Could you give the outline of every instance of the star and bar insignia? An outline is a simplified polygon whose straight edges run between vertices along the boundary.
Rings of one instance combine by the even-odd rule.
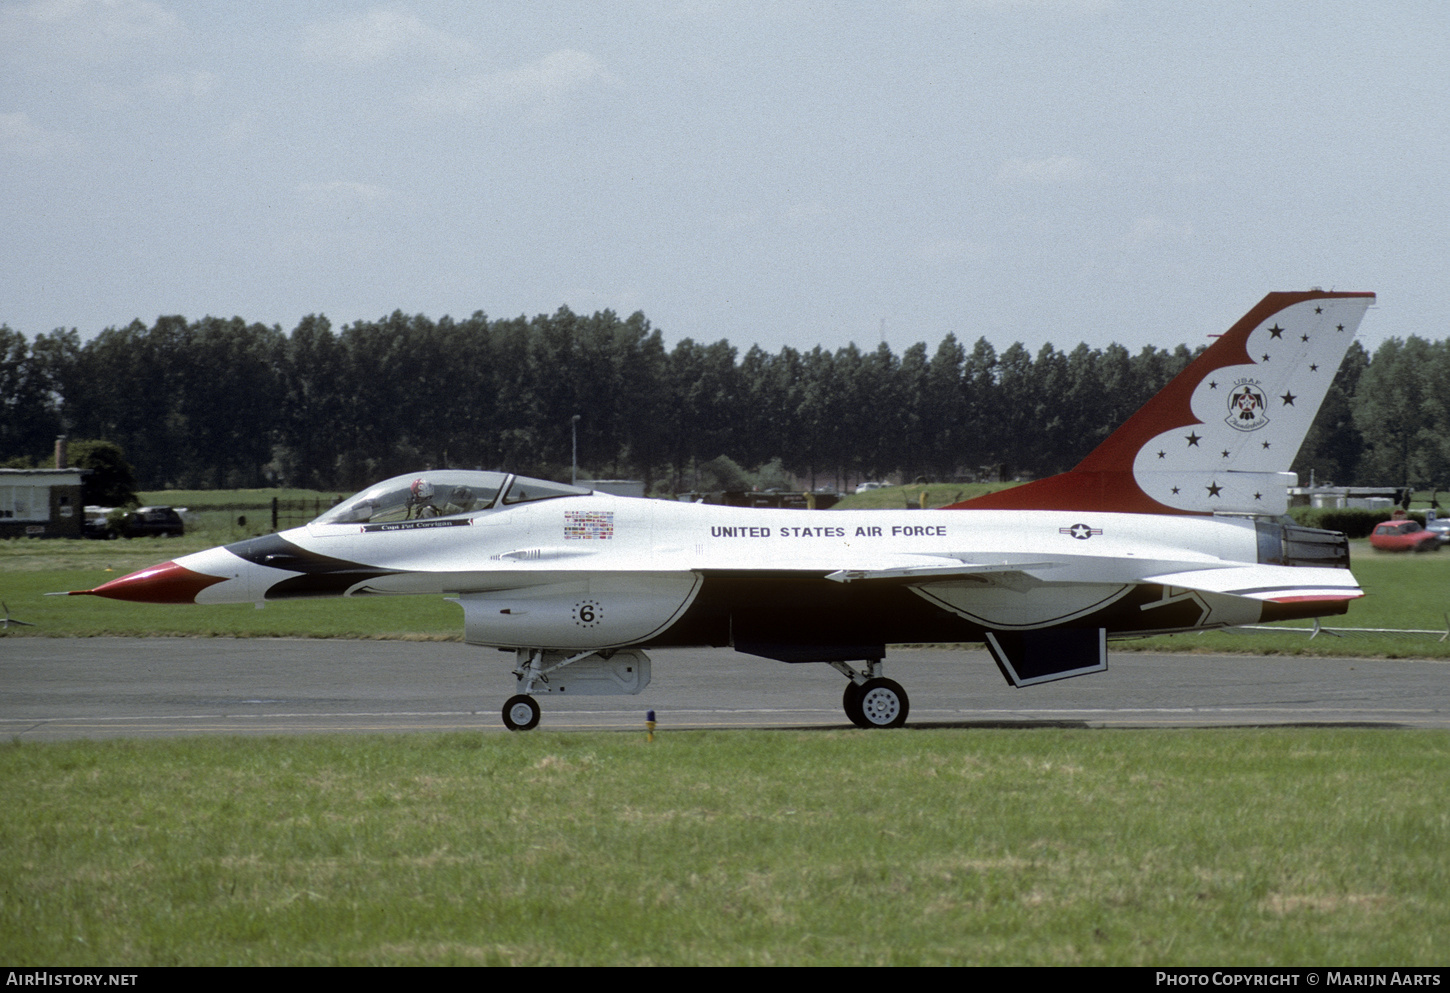
[[[1082,540],[1086,540],[1092,536],[1104,534],[1101,529],[1092,528],[1085,524],[1080,523],[1069,527],[1058,528],[1060,534],[1068,535],[1076,539]]]

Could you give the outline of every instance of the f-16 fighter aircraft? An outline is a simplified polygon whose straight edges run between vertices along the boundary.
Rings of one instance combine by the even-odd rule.
[[[500,472],[437,470],[400,476],[371,486],[305,526],[185,556],[78,593],[152,603],[239,603],[326,596],[447,595],[461,606],[467,643],[513,650],[517,693],[502,708],[509,729],[532,729],[541,717],[536,694],[640,693],[648,683],[650,646],[722,646],[785,663],[828,663],[846,676],[845,713],[859,727],[899,727],[909,714],[906,690],[882,673],[888,643],[984,642],[1008,683],[1018,687],[1106,670],[1108,639],[1340,614],[1360,595],[1343,534],[1294,526],[1285,519],[1290,467],[1373,294],[1314,291],[1270,294],[1070,472],[933,511],[812,511],[733,508],[619,497]]]

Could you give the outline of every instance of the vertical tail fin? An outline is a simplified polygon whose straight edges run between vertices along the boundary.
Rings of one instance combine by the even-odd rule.
[[[1020,509],[1181,514],[1231,513],[1282,514],[1287,508],[1287,487],[1295,484],[1289,471],[1366,310],[1375,300],[1373,293],[1315,292],[1270,293],[1070,472],[956,504],[952,509]]]

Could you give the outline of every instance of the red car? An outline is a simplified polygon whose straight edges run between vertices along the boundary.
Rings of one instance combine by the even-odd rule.
[[[1436,551],[1442,543],[1440,535],[1433,531],[1429,531],[1413,520],[1398,520],[1385,522],[1376,525],[1370,537],[1370,544],[1375,548],[1386,551]]]

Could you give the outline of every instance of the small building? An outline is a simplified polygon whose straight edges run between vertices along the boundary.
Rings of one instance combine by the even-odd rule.
[[[644,482],[640,480],[598,479],[579,479],[577,485],[596,491],[622,497],[636,497],[641,498],[645,496]]]
[[[819,492],[771,491],[767,492],[747,491],[718,491],[709,493],[688,494],[688,502],[737,507],[791,509],[828,509],[839,502],[840,496],[833,492]],[[677,495],[677,499],[685,499],[684,495]]]
[[[23,537],[60,537],[79,538],[83,536],[82,478],[86,470],[75,468],[55,469],[0,469],[0,538]]]
[[[1380,510],[1394,506],[1404,501],[1406,490],[1394,487],[1359,487],[1311,486],[1289,488],[1290,506],[1311,506],[1315,508],[1356,508]]]

